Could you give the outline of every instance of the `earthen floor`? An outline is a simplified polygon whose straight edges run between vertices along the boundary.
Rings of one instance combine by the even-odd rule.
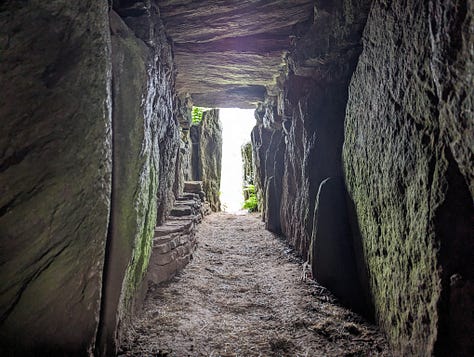
[[[357,315],[340,306],[327,290],[310,280],[301,281],[301,262],[291,254],[291,249],[271,233],[265,230],[262,222],[256,214],[233,215],[224,213],[217,213],[206,217],[197,232],[198,247],[191,262],[181,274],[168,283],[153,287],[149,290],[143,311],[134,321],[132,328],[127,331],[125,341],[121,347],[120,356],[215,356],[389,356],[387,343],[378,329]]]

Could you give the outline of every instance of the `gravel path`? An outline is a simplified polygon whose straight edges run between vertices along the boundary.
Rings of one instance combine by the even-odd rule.
[[[121,356],[223,356],[390,356],[386,342],[377,328],[366,323],[357,315],[337,305],[328,291],[311,281],[301,282],[301,264],[289,253],[290,249],[273,235],[264,229],[263,224],[255,214],[236,215],[217,213],[205,218],[197,233],[198,246],[193,260],[178,277],[169,283],[150,289],[145,304],[143,313],[134,321],[133,328],[127,332],[127,339],[121,348]]]

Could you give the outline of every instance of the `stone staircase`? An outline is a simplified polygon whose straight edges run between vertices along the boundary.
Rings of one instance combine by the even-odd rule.
[[[166,221],[161,225],[156,227],[153,244],[147,276],[147,284],[158,284],[170,280],[187,265],[192,258],[197,243],[195,239],[195,233],[196,225],[201,222],[203,216],[211,212],[209,205],[204,199],[204,193],[202,190],[202,183],[198,181],[185,182],[183,195],[177,198],[175,204],[170,213]]]

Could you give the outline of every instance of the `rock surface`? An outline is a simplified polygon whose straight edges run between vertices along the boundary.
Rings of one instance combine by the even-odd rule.
[[[184,186],[184,182],[187,181],[192,180],[191,171],[191,158],[192,144],[190,136],[190,128],[192,124],[192,110],[193,106],[192,101],[189,95],[178,95],[178,108],[177,117],[181,133],[179,153],[179,160],[180,158],[178,177],[176,181],[177,193],[183,192]]]
[[[474,327],[472,314],[474,289],[472,263],[474,251],[472,236],[473,198],[473,92],[474,55],[472,51],[474,2],[470,1],[437,1],[429,3],[410,1],[404,4],[375,1],[364,34],[364,49],[351,84],[346,120],[344,158],[346,178],[351,197],[354,202],[370,274],[371,287],[379,322],[388,334],[399,355],[451,355],[468,356],[474,349],[472,337],[468,336]]]
[[[322,182],[318,191],[314,216],[310,254],[312,254],[313,276],[319,283],[328,288],[345,304],[351,306],[360,311],[364,311],[364,296],[361,290],[356,269],[352,268],[356,266],[351,230],[348,224],[348,212],[346,206],[346,194],[344,186],[344,180],[340,177],[330,177]]]
[[[171,199],[164,199],[169,192],[174,193],[173,188],[174,172],[167,167],[160,167],[163,156],[171,160],[168,166],[176,166],[177,160],[175,156],[177,142],[166,141],[159,143],[160,133],[164,128],[169,127],[175,132],[171,139],[176,137],[175,119],[168,114],[174,109],[172,105],[174,94],[172,90],[173,79],[164,75],[165,67],[173,67],[173,61],[170,49],[160,23],[157,10],[152,7],[145,7],[146,11],[136,16],[121,19],[115,11],[110,12],[110,21],[112,37],[113,99],[113,177],[112,210],[106,263],[101,322],[99,332],[100,339],[99,344],[103,354],[114,354],[119,323],[123,327],[130,318],[135,296],[140,289],[143,278],[146,272],[151,250],[154,229],[157,218],[157,195],[163,198],[160,204],[163,214],[169,210]],[[142,31],[147,25],[152,33],[153,41],[143,36]],[[120,14],[129,14],[119,7],[115,7]],[[158,186],[159,179],[163,185]]]
[[[267,229],[285,236],[304,259],[312,263],[313,273],[317,272],[316,262],[311,260],[310,247],[312,241],[315,212],[318,208],[316,198],[321,182],[330,177],[334,178],[343,176],[341,156],[344,134],[345,107],[347,102],[347,88],[361,50],[360,40],[368,9],[368,1],[339,2],[331,6],[325,1],[316,2],[314,22],[300,32],[288,57],[288,73],[282,74],[278,80],[279,85],[267,93],[266,100],[256,109],[257,125],[252,134],[256,169],[256,184]],[[365,264],[362,255],[357,252],[360,242],[354,241],[351,259],[347,260],[347,270],[337,270],[331,286],[338,297],[352,307],[370,317],[371,307]],[[343,212],[338,223],[343,230],[352,232],[349,216]],[[357,272],[354,283],[359,286],[350,291],[344,287],[346,281],[353,279],[352,271]],[[340,243],[335,239],[331,240],[327,237],[335,250]],[[352,295],[356,290],[360,292],[361,298]],[[342,201],[340,209],[348,209]],[[350,236],[359,237],[356,233]]]
[[[212,211],[216,212],[221,210],[220,196],[220,184],[222,161],[222,130],[219,118],[219,110],[204,110],[201,122],[192,126],[190,132],[192,144],[191,165],[191,176],[193,180],[202,181],[202,189],[205,195],[207,201],[210,205]]]
[[[177,80],[177,90],[181,93],[190,93],[195,105],[207,107],[220,107],[237,106],[241,108],[254,108],[256,104],[264,98],[266,86],[275,86],[275,79],[284,63],[282,59],[283,55],[290,47],[290,36],[294,33],[293,26],[311,20],[313,15],[313,1],[303,0],[251,1],[247,0],[205,1],[160,0],[158,3],[168,35],[173,40],[178,73]]]
[[[0,146],[0,355],[25,355],[33,351],[38,355],[58,354],[71,356],[86,355],[93,350],[99,317],[103,265],[110,209],[112,154],[110,83],[111,79],[110,40],[106,1],[87,1],[75,2],[53,0],[23,2],[7,1],[0,4],[0,86],[2,93],[0,100],[0,116],[2,125]]]
[[[254,165],[253,160],[253,151],[251,142],[248,142],[241,147],[242,164],[243,174],[243,184],[244,188],[250,185],[254,185],[255,175]],[[248,199],[250,195],[249,191],[244,189],[243,193],[244,195],[244,200]]]

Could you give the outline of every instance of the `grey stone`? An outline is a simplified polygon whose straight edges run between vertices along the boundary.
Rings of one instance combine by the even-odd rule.
[[[474,342],[468,335],[474,328],[472,315],[473,303],[466,293],[473,285],[458,295],[461,290],[450,288],[450,275],[458,273],[472,280],[472,257],[474,253],[472,242],[473,188],[474,169],[472,151],[474,124],[472,112],[474,97],[472,77],[474,65],[472,47],[473,1],[437,1],[428,2],[373,2],[364,35],[364,48],[350,87],[345,128],[344,158],[345,176],[357,216],[368,266],[372,291],[379,323],[386,332],[397,355],[450,355],[469,356],[474,348]]]
[[[188,181],[184,182],[184,191],[188,196],[191,192],[191,194],[199,194],[202,190],[202,182],[200,181]],[[193,195],[192,197],[197,197]]]
[[[222,132],[218,110],[206,110],[203,114],[201,123],[191,126],[191,137],[193,148],[191,158],[191,175],[194,180],[202,181],[202,192],[198,192],[202,200],[207,200],[213,212],[220,211],[220,184],[222,160]]]
[[[112,158],[111,113],[111,73],[110,38],[106,1],[69,2],[58,0],[49,1],[2,2],[0,18],[0,87],[2,91],[0,102],[0,121],[2,125],[0,140],[0,280],[0,354],[26,355],[33,352],[38,355],[57,353],[70,356],[85,355],[94,348],[99,316],[103,266],[110,208]]]
[[[177,88],[180,93],[190,93],[195,105],[214,108],[236,106],[243,108],[253,108],[265,96],[265,87],[275,85],[275,78],[284,65],[282,56],[290,47],[289,35],[294,34],[293,27],[299,23],[310,21],[313,15],[313,1],[306,0],[252,1],[221,1],[217,7],[213,1],[186,1],[177,6],[174,1],[159,1],[160,10],[167,31],[175,45],[176,64],[178,69]]]
[[[314,216],[314,226],[312,232],[311,263],[313,275],[317,282],[331,290],[340,301],[358,311],[364,311],[364,295],[360,288],[355,250],[353,244],[352,234],[346,204],[344,181],[341,177],[325,179],[319,187]]]

